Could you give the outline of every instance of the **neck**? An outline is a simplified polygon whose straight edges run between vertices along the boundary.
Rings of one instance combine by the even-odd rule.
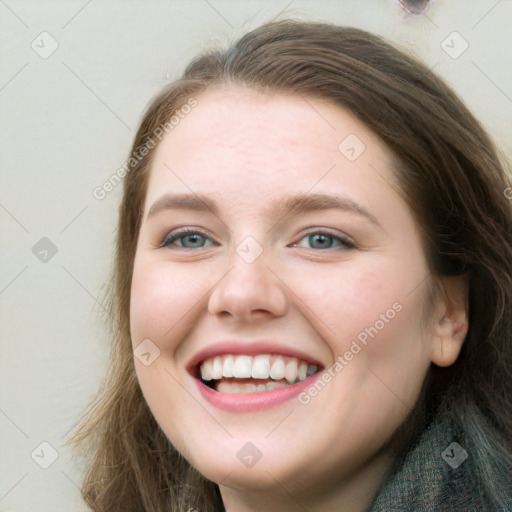
[[[306,510],[310,512],[330,512],[335,509],[344,512],[363,512],[368,509],[393,463],[393,456],[387,451],[377,455],[358,470],[347,477],[337,478],[334,470],[328,475],[323,474],[313,482],[309,478],[307,468],[300,477],[279,480],[267,472],[269,476],[268,485],[256,489],[242,488],[238,482],[236,488],[229,485],[229,480],[219,487],[226,512],[259,512],[263,510],[267,512],[297,512]]]

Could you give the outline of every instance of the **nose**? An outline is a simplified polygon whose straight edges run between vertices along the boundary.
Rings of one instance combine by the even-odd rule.
[[[256,261],[248,263],[235,252],[230,260],[230,266],[227,272],[214,287],[208,300],[208,310],[211,314],[222,317],[245,322],[252,322],[260,319],[285,316],[289,304],[289,300],[284,283],[279,278],[267,265],[266,259],[261,255]]]

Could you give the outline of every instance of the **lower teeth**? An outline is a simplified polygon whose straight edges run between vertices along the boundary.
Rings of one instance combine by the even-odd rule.
[[[235,382],[223,380],[219,381],[215,387],[214,387],[218,392],[232,394],[241,394],[268,391],[290,385],[285,379],[278,381],[269,381],[265,383],[254,384],[254,383]]]

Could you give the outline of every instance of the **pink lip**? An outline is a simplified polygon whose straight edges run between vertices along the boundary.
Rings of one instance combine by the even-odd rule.
[[[277,341],[263,340],[261,341],[250,341],[245,342],[235,341],[226,341],[213,344],[197,353],[187,365],[187,370],[195,377],[197,377],[197,365],[206,359],[224,354],[243,355],[274,354],[282,355],[296,358],[317,366],[323,368],[322,364],[308,355],[294,348],[279,345]]]
[[[268,391],[240,394],[221,393],[207,386],[198,378],[195,379],[199,390],[204,398],[214,406],[220,409],[231,412],[249,412],[258,411],[278,405],[290,400],[312,385],[313,381],[319,377],[321,372],[320,371],[298,383]]]

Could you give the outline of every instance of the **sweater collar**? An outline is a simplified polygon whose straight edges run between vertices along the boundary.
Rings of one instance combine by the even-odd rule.
[[[428,512],[449,512],[466,510],[493,510],[493,506],[486,493],[471,458],[471,448],[464,436],[447,418],[429,425],[412,444],[410,449],[399,461],[391,475],[384,482],[367,512],[389,512],[393,511]]]

